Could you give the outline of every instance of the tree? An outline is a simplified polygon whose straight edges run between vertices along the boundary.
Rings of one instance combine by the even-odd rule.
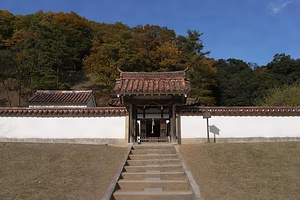
[[[175,32],[164,27],[154,26],[149,25],[141,26],[141,25],[131,28],[119,22],[113,25],[101,24],[93,24],[94,31],[93,44],[91,50],[91,54],[84,59],[84,68],[85,72],[93,75],[98,78],[98,83],[103,94],[110,94],[114,87],[115,81],[119,73],[117,67],[124,71],[171,71],[182,70],[189,68],[187,76],[190,78],[193,88],[191,95],[201,101],[202,105],[214,105],[214,100],[212,94],[212,87],[215,83],[214,78],[216,71],[213,66],[213,60],[205,57],[207,53],[202,52],[203,47],[202,42],[199,37],[202,35],[195,31],[188,31],[188,37],[180,36],[176,37]]]
[[[284,85],[292,85],[298,82],[300,77],[300,59],[292,59],[289,55],[281,54],[275,54],[272,61],[265,66],[255,68],[254,70],[255,78],[258,84],[258,94],[257,101],[260,102],[265,98],[266,94],[269,94],[270,90],[274,89],[273,93]]]
[[[170,71],[170,69],[175,70],[179,70],[180,68],[180,57],[179,53],[178,48],[174,41],[163,42],[160,46],[158,46],[153,54],[153,58],[157,64],[158,68],[158,71]]]
[[[280,54],[275,54],[273,58],[272,62],[268,63],[266,67],[273,75],[277,83],[276,82],[277,87],[278,85],[289,84],[287,85],[292,84],[299,80],[300,78],[300,59],[296,60],[292,59],[289,55],[285,55],[284,53]]]
[[[93,41],[93,45],[91,49],[91,54],[84,59],[84,68],[85,72],[94,75],[98,78],[98,83],[101,88],[103,94],[110,94],[115,84],[115,80],[118,76],[119,73],[117,69],[119,68],[124,71],[162,71],[177,70],[180,63],[178,51],[173,31],[157,26],[151,26],[149,25],[130,28],[128,26],[118,22],[113,25],[99,24],[94,24],[95,31]]]
[[[9,12],[5,10],[0,10],[0,25],[1,23],[0,30],[0,81],[5,91],[7,99],[9,106],[12,106],[11,97],[10,99],[9,91],[11,90],[11,86],[10,81],[14,71],[13,72],[14,61],[14,57],[12,53],[7,46],[7,41],[11,36],[12,38],[13,31],[13,27],[12,25],[15,18],[14,15]]]
[[[117,69],[131,62],[131,46],[133,46],[129,44],[131,37],[131,31],[129,27],[121,23],[117,23],[113,25],[94,24],[94,34],[92,42],[91,54],[85,57],[83,64],[85,73],[89,74],[97,78],[97,83],[99,86],[100,94],[102,95],[111,93],[114,87],[115,81],[118,76],[118,71]]]
[[[14,87],[18,94],[18,106],[22,105],[21,104],[21,98],[24,94],[26,89],[30,83],[30,80],[27,78],[30,77],[30,72],[32,65],[34,58],[33,60],[33,55],[30,50],[34,48],[34,44],[33,40],[34,36],[35,33],[31,31],[27,31],[23,29],[20,29],[15,31],[11,39],[7,40],[7,45],[9,48],[13,56],[14,63],[15,64],[11,66],[13,73],[11,73],[11,78],[13,78],[16,82],[15,87]]]
[[[56,88],[67,89],[62,87],[69,84],[68,79],[74,72],[81,71],[82,67],[82,60],[89,52],[91,44],[90,38],[91,36],[91,26],[87,20],[79,16],[75,12],[67,13],[58,13],[56,14],[49,12],[43,15],[38,27],[37,31],[40,37],[39,44],[40,42],[41,51],[45,53],[42,54],[42,65],[52,69],[56,74]]]
[[[203,52],[203,45],[200,39],[201,34],[199,32],[195,31],[188,30],[188,36],[181,36],[181,35],[177,37],[177,42],[179,50],[181,66],[189,69],[186,77],[190,78],[191,84],[192,89],[189,96],[196,98],[199,102],[200,100],[201,105],[215,105],[215,100],[213,96],[212,90],[215,84],[216,84],[215,80],[216,70],[214,66],[214,60],[206,58],[205,55],[209,54],[209,52]]]
[[[4,46],[5,46],[5,40],[6,40],[12,36],[13,32],[13,22],[15,18],[14,15],[9,12],[5,10],[0,10],[0,25],[1,23],[0,30],[0,48]]]
[[[255,81],[257,84],[257,98],[258,100],[263,97],[270,88],[274,88],[278,83],[274,76],[274,75],[271,71],[266,68],[268,67],[262,66],[264,67],[260,67],[254,68],[254,73]]]
[[[12,106],[11,98],[10,97],[9,92],[11,89],[10,80],[12,76],[13,78],[14,71],[13,66],[15,65],[14,60],[14,58],[12,53],[10,50],[0,49],[0,81],[3,86],[4,90],[5,88],[6,95],[8,102],[9,106]]]
[[[257,84],[255,82],[254,75],[252,70],[246,63],[241,60],[234,59],[230,59],[226,60],[220,59],[214,64],[217,70],[217,74],[216,78],[217,82],[217,86],[214,91],[218,106],[249,106],[253,105],[257,94],[256,93]]]
[[[133,63],[136,66],[134,71],[173,71],[178,69],[178,62],[179,64],[178,55],[178,48],[176,45],[176,35],[174,31],[170,30],[165,27],[153,26],[148,24],[144,26],[140,25],[132,28],[133,43],[135,54],[132,58]]]
[[[214,100],[212,93],[212,88],[216,84],[215,79],[216,70],[213,64],[215,60],[206,58],[207,52],[203,52],[203,45],[200,38],[201,34],[197,31],[188,30],[187,36],[177,36],[174,31],[167,28],[148,24],[144,26],[140,25],[132,28],[119,22],[112,24],[98,23],[89,21],[73,12],[69,13],[56,13],[39,11],[33,14],[15,16],[6,11],[0,11],[0,26],[0,53],[3,57],[1,62],[7,62],[2,67],[1,81],[7,85],[7,80],[13,80],[14,84],[9,89],[14,88],[19,93],[19,106],[21,96],[29,94],[38,89],[69,89],[76,80],[74,75],[78,74],[89,75],[96,77],[100,93],[108,95],[112,94],[116,79],[119,75],[118,68],[124,71],[174,71],[188,69],[187,77],[191,79],[192,89],[191,95],[201,101],[202,105],[214,105]],[[8,59],[14,64],[9,64]],[[5,78],[9,75],[10,79]]]
[[[30,51],[30,55],[35,59],[31,59],[32,63],[30,74],[31,86],[31,90],[42,89],[66,89],[70,88],[70,82],[72,79],[72,75],[82,70],[82,60],[89,52],[91,44],[91,25],[86,19],[79,16],[75,13],[55,13],[38,11],[35,14],[17,17],[14,23],[14,27],[19,30],[23,30],[29,33],[32,33],[26,41],[31,41],[30,48],[23,45],[23,50]]]

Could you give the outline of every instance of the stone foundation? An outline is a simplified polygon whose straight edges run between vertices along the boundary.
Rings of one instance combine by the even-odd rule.
[[[277,142],[294,141],[300,141],[300,138],[298,137],[282,137],[270,138],[257,137],[253,138],[216,138],[216,143],[234,143],[253,142]],[[207,143],[207,138],[182,138],[181,141],[182,141],[181,144],[194,144],[203,143]],[[210,138],[210,142],[213,143],[214,143],[214,138]]]
[[[99,138],[63,138],[65,139],[59,138],[0,138],[0,142],[19,142],[38,143],[58,143],[77,144],[86,144],[105,145],[116,145],[127,146],[127,143],[125,139],[121,139]]]

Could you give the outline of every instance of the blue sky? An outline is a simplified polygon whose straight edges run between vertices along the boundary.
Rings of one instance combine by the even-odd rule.
[[[211,51],[209,57],[217,59],[224,58],[222,59],[232,58],[241,59],[247,62],[253,62],[259,65],[265,65],[273,59],[274,54],[279,53],[285,53],[293,58],[300,58],[300,0],[193,0],[85,0],[0,0],[0,9],[9,11],[14,14],[32,14],[39,10],[57,12],[68,12],[73,11],[90,20],[98,22],[110,23],[121,22],[130,26],[151,24],[169,28],[175,30],[177,35],[186,35],[187,29],[196,30],[204,34],[201,36],[204,46],[204,51]]]

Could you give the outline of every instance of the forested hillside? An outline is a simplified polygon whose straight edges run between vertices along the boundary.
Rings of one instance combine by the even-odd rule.
[[[134,27],[130,27],[120,22],[113,24],[97,23],[86,19],[73,12],[69,13],[56,13],[39,11],[29,15],[14,15],[6,11],[0,11],[0,79],[1,83],[0,92],[0,106],[25,106],[31,94],[38,89],[50,90],[55,89],[93,89],[98,97],[100,105],[107,105],[107,100],[115,95],[113,91],[115,80],[119,76],[118,68],[124,71],[171,71],[188,69],[187,76],[191,79],[192,90],[189,96],[194,97],[203,105],[234,106],[241,106],[261,104],[266,104],[266,94],[270,95],[271,89],[286,86],[297,87],[300,74],[300,61],[284,54],[276,54],[273,60],[265,66],[259,66],[236,59],[218,60],[208,57],[210,52],[204,52],[201,37],[202,33],[196,30],[188,30],[185,36],[176,34],[174,30],[154,25],[141,25]]]

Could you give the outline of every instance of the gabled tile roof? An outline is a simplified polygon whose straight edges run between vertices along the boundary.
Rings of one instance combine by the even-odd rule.
[[[120,71],[120,78],[116,80],[116,85],[115,90],[118,95],[128,95],[133,94],[137,95],[156,94],[162,95],[173,94],[186,95],[190,90],[190,82],[185,76],[185,71],[161,72],[124,72]]]
[[[87,104],[94,96],[92,90],[78,91],[68,91],[48,90],[38,90],[29,100],[29,105],[87,105]]]
[[[108,103],[109,106],[116,107],[123,106],[122,102],[121,102],[120,98],[112,98]],[[198,106],[199,103],[200,105],[200,103],[196,98],[192,98],[188,97],[186,100],[186,101],[185,105],[188,106]]]

